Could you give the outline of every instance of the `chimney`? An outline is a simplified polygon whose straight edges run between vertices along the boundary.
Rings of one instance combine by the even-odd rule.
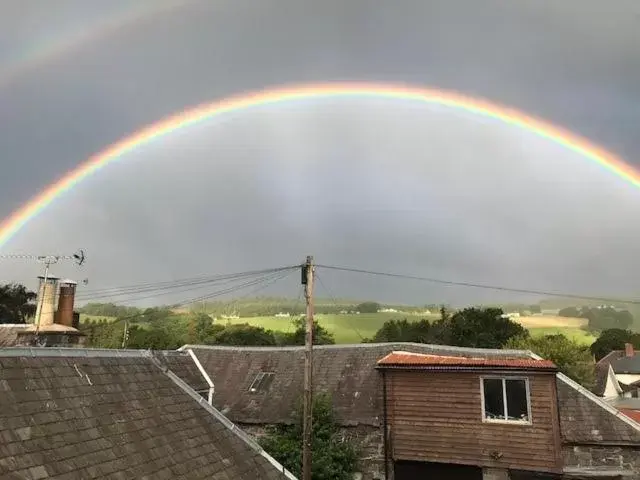
[[[74,327],[74,304],[76,287],[77,283],[71,280],[64,280],[60,282],[58,309],[56,317],[56,323],[62,325],[70,327]]]
[[[628,357],[633,357],[635,353],[634,347],[633,344],[629,343],[625,343],[625,356]]]
[[[36,315],[36,321],[37,323],[39,318],[39,325],[42,326],[52,325],[54,323],[56,311],[56,306],[55,302],[56,298],[58,282],[58,277],[48,275],[45,283],[44,276],[39,276],[40,283],[38,293]]]

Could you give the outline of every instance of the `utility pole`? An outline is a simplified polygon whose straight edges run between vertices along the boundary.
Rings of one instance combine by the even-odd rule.
[[[314,277],[313,256],[308,256],[305,263],[302,267],[302,284],[305,285],[306,316],[305,354],[304,377],[303,444],[303,455],[302,480],[311,480],[312,466],[312,431],[313,385],[312,381],[313,363],[313,329],[314,325],[313,308],[313,283]]]
[[[127,318],[125,318],[124,321],[124,327],[122,345],[122,349],[125,349],[129,335],[128,328],[128,323],[129,323]]]

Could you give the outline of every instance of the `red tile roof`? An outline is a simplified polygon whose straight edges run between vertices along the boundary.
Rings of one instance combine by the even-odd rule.
[[[636,410],[628,409],[619,409],[619,411],[636,422],[640,423],[640,411]]]
[[[507,368],[542,369],[555,370],[556,366],[550,360],[541,360],[521,358],[505,358],[477,357],[473,358],[410,353],[411,352],[394,351],[378,361],[378,366],[407,366],[431,368],[436,367],[486,367]]]

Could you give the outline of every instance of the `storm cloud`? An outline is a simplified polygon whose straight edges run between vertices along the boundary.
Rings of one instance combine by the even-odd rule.
[[[293,264],[312,253],[320,263],[407,273],[451,280],[597,295],[634,296],[639,257],[637,217],[640,197],[636,188],[578,154],[531,133],[459,111],[403,101],[336,99],[293,102],[213,119],[130,152],[56,201],[2,248],[2,253],[65,253],[83,247],[90,258],[82,272],[66,264],[58,273],[88,279],[93,288]],[[578,2],[483,0],[364,2],[270,0],[262,2],[188,2],[166,12],[149,12],[134,22],[102,33],[34,64],[0,84],[0,142],[2,161],[0,216],[6,216],[47,185],[97,151],[144,126],[177,111],[232,94],[284,84],[339,81],[399,82],[447,89],[479,96],[535,114],[591,139],[637,165],[639,150],[635,136],[640,123],[640,34],[637,5],[632,1]],[[506,293],[322,272],[333,295],[415,303],[446,302],[459,303],[503,299]],[[0,21],[2,60],[10,71],[40,30],[29,32],[31,10],[20,10],[17,3]],[[123,1],[99,15],[70,1],[46,25],[53,33],[96,23],[134,7]],[[39,265],[4,260],[1,279],[33,282]],[[295,278],[273,291],[297,295]],[[156,301],[178,301],[189,294],[176,294]]]

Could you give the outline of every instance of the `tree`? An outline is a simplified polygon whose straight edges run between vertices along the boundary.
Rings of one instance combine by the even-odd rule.
[[[390,320],[384,323],[380,329],[376,333],[370,341],[373,342],[405,342],[428,343],[435,343],[437,339],[431,324],[426,320],[422,320],[415,322],[410,322],[406,319],[401,320]]]
[[[624,330],[629,329],[632,325],[634,320],[632,314],[627,310],[617,310],[611,307],[599,307],[597,308],[584,308],[582,311],[582,316],[588,320],[588,327],[592,330],[601,331],[614,328]]]
[[[375,302],[369,301],[368,302],[364,302],[356,306],[356,310],[361,313],[377,313],[380,309],[380,304]]]
[[[179,338],[172,335],[166,328],[155,326],[146,328],[136,325],[132,325],[129,329],[129,338],[127,342],[127,348],[138,349],[165,350],[173,350],[179,348],[182,344]]]
[[[540,314],[542,310],[540,305],[531,305],[530,304],[529,309],[532,314]]]
[[[37,297],[36,293],[29,290],[23,285],[19,284],[6,284],[0,286],[0,323],[9,324],[22,324],[26,323],[27,318],[32,317],[36,311],[36,305],[35,301]]]
[[[275,345],[275,339],[273,333],[261,327],[244,324],[237,324],[227,326],[223,329],[215,333],[211,338],[213,344],[244,346],[268,346]]]
[[[356,470],[358,453],[352,444],[342,438],[337,424],[334,418],[330,397],[326,395],[319,395],[313,398],[313,437],[312,441],[313,457],[312,480],[351,480]],[[261,446],[298,478],[301,478],[302,450],[302,414],[301,401],[294,414],[295,421],[294,425],[280,425],[268,428],[266,435],[260,439]]]
[[[194,313],[189,316],[188,323],[188,334],[187,343],[195,344],[202,343],[206,344],[214,341],[212,338],[215,334],[224,329],[224,327],[218,325],[214,326],[212,318],[205,313],[200,312],[198,313]]]
[[[292,322],[295,328],[295,331],[291,333],[284,333],[280,334],[279,341],[282,345],[305,345],[306,327],[306,321],[305,317],[299,317]],[[318,345],[335,344],[334,336],[323,327],[316,322],[314,322],[313,335],[313,344]]]
[[[455,313],[449,318],[447,316],[435,322],[434,327],[439,330],[438,335],[438,343],[457,346],[484,348],[502,348],[512,338],[528,336],[528,331],[521,325],[512,321],[508,318],[504,318],[502,309],[496,308],[474,308],[465,309]]]
[[[560,310],[559,309],[558,315],[564,317],[568,317],[579,318],[583,317],[580,309],[574,306],[569,306],[571,307],[566,307]]]
[[[634,348],[640,348],[640,334],[634,333],[629,330],[613,328],[602,331],[602,332],[594,343],[589,347],[597,362],[612,351],[617,350],[624,350],[626,342],[634,345]]]
[[[560,371],[577,382],[590,389],[594,383],[594,365],[589,347],[580,344],[572,340],[561,334],[555,334],[539,337],[523,337],[513,338],[508,341],[506,345],[507,348],[529,350],[546,359],[553,361]]]

